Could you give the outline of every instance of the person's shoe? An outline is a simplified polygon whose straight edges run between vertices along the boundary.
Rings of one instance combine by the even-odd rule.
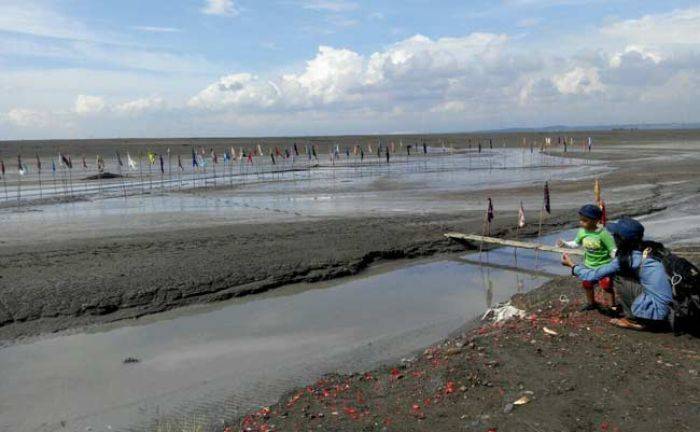
[[[619,308],[613,307],[602,307],[598,309],[600,313],[611,318],[618,318],[622,316],[621,311]]]
[[[596,303],[591,303],[586,305],[580,309],[580,312],[586,312],[590,311],[597,310],[599,309],[599,305]]]

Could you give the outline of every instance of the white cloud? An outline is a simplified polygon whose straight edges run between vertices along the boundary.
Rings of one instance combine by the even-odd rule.
[[[137,115],[149,112],[154,112],[162,110],[166,107],[164,99],[157,96],[152,96],[154,97],[142,98],[130,101],[119,104],[114,107],[114,111],[119,114],[128,115]]]
[[[77,114],[82,115],[86,115],[97,114],[101,112],[106,108],[106,104],[103,98],[97,96],[85,95],[77,95],[74,106],[74,110]]]
[[[3,116],[6,122],[10,123],[12,125],[20,127],[37,127],[41,128],[46,127],[49,123],[50,118],[48,114],[44,112],[31,109],[19,108],[15,108],[10,110]]]
[[[435,40],[419,35],[399,42],[382,51],[364,56],[352,50],[321,46],[316,56],[307,62],[304,70],[300,73],[265,79],[245,73],[228,75],[207,87],[189,101],[191,107],[214,109],[304,110],[313,109],[353,109],[359,107],[394,107],[403,101],[426,99],[437,104],[448,94],[462,96],[481,87],[483,82],[498,83],[505,71],[499,69],[500,52],[507,39],[504,35],[476,33],[460,38],[443,38]],[[508,80],[501,80],[501,84],[508,84]]]
[[[63,15],[51,9],[47,5],[30,0],[23,1],[11,0],[3,0],[0,16],[0,31],[39,37],[78,40],[96,40],[97,36],[79,21]]]
[[[438,105],[431,108],[431,112],[438,113],[462,113],[467,109],[467,105],[464,101],[460,101],[450,100],[451,101],[446,101]]]
[[[279,98],[278,93],[274,87],[255,76],[246,73],[228,75],[223,77],[216,82],[210,85],[188,101],[188,106],[195,108],[216,109],[228,106],[247,107],[268,107],[274,105]]]
[[[538,26],[541,22],[541,18],[536,18],[531,17],[527,18],[524,18],[518,21],[516,25],[521,28],[529,28]]]
[[[358,9],[359,5],[355,2],[348,1],[342,0],[305,0],[301,2],[301,6],[305,9],[320,11],[339,12],[343,12],[352,11]]]
[[[597,68],[589,68],[577,67],[568,72],[553,76],[552,80],[557,89],[563,94],[576,94],[583,95],[595,92],[603,91],[604,87],[600,80]]]
[[[609,63],[610,67],[615,68],[619,68],[622,64],[625,58],[636,57],[653,62],[654,64],[658,64],[662,61],[662,57],[659,53],[648,50],[640,46],[630,45],[625,48],[624,51],[616,53],[610,58]]]
[[[205,14],[211,15],[228,16],[232,17],[239,15],[239,11],[234,4],[233,0],[205,0],[205,3],[201,10]]]
[[[139,31],[153,33],[171,33],[180,32],[181,30],[177,28],[170,27],[150,26],[133,26],[132,28]]]
[[[668,45],[676,47],[695,48],[700,44],[700,6],[684,9],[679,9],[666,13],[650,15],[646,15],[640,18],[614,22],[602,28],[601,33],[605,36],[637,45],[651,46]]]

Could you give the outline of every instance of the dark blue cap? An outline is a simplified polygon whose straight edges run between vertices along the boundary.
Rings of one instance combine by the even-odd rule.
[[[628,217],[624,217],[615,222],[607,224],[606,228],[611,234],[615,234],[625,240],[642,240],[644,235],[644,226],[636,220]]]
[[[595,221],[601,220],[603,214],[601,209],[597,205],[591,204],[587,204],[582,207],[579,211],[579,215]]]

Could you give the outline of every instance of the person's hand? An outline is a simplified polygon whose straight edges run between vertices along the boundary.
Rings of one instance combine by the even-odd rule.
[[[565,245],[563,240],[562,239],[558,239],[556,242],[557,247],[564,247],[564,245]]]
[[[572,268],[575,265],[568,253],[563,253],[562,256],[561,262],[563,266],[570,267]]]

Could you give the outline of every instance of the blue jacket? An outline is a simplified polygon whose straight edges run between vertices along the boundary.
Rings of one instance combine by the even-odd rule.
[[[653,320],[662,320],[667,319],[673,297],[673,292],[669,279],[662,263],[650,258],[644,259],[641,252],[634,251],[631,258],[631,269],[639,273],[639,281],[644,291],[634,301],[631,309],[635,317]],[[572,273],[580,279],[586,281],[597,281],[608,276],[613,276],[620,271],[619,259],[615,258],[611,262],[596,269],[590,269],[580,265],[573,266]]]

